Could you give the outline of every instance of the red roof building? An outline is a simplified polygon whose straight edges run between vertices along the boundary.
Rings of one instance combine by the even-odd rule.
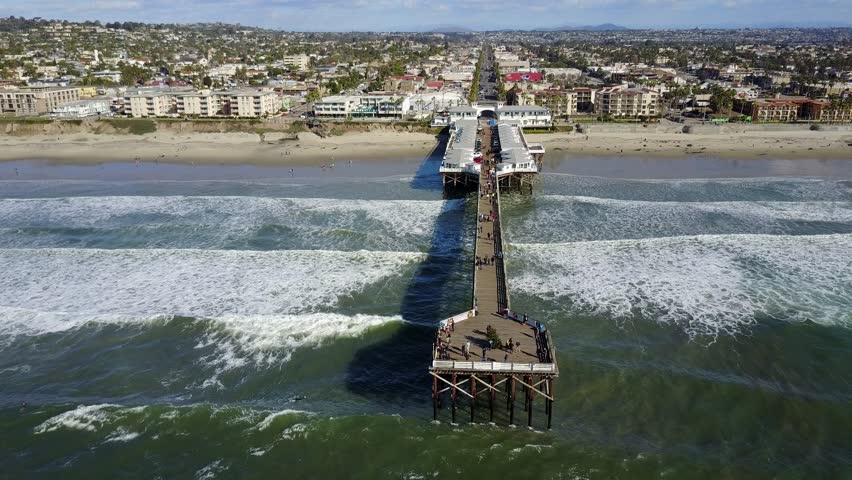
[[[518,72],[513,73],[509,73],[504,76],[504,81],[517,83],[518,82],[532,82],[536,83],[542,81],[542,73]]]

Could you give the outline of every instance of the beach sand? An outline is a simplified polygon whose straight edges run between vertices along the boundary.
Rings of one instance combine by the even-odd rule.
[[[852,131],[824,131],[792,130],[788,131],[753,131],[725,134],[699,134],[643,132],[591,132],[588,136],[580,133],[529,134],[528,141],[543,143],[550,157],[559,153],[586,156],[662,157],[667,158],[697,156],[739,159],[761,158],[792,159],[838,158],[852,159]]]
[[[394,159],[425,156],[438,144],[435,135],[422,133],[375,131],[360,133],[353,133],[323,138],[311,133],[300,133],[296,139],[279,133],[261,135],[250,133],[188,133],[162,132],[143,135],[78,133],[74,134],[18,136],[0,135],[0,161],[32,159],[59,161],[78,164],[93,164],[107,162],[144,162],[222,164],[247,164],[271,166],[307,166],[351,160],[366,161],[389,161]]]
[[[424,133],[382,131],[360,132],[322,138],[312,133],[300,133],[296,139],[281,133],[184,133],[167,131],[143,135],[75,133],[47,135],[0,135],[0,161],[32,159],[78,164],[94,164],[108,162],[143,162],[219,164],[245,164],[269,166],[313,166],[351,160],[383,163],[402,158],[423,158],[437,146],[437,136]],[[579,133],[527,134],[529,141],[543,143],[548,152],[545,159],[572,156],[607,156],[673,158],[700,156],[738,159],[765,158],[788,159],[852,159],[852,131],[812,131],[808,130],[752,131],[710,134],[623,130],[615,129],[611,131],[592,131],[588,135]]]

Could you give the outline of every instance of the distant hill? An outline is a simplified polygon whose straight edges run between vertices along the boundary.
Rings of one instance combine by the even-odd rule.
[[[563,26],[540,29],[543,31],[569,31],[573,30],[592,31],[618,31],[629,30],[628,27],[617,25],[610,23],[604,23],[606,24],[594,25],[572,26]]]
[[[454,25],[443,25],[441,26],[437,26],[428,30],[429,33],[468,33],[474,30],[465,27]]]

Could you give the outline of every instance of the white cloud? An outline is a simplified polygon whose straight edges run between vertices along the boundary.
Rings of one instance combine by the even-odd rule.
[[[93,3],[92,8],[99,10],[113,10],[136,9],[140,7],[139,1],[135,0],[98,0]]]

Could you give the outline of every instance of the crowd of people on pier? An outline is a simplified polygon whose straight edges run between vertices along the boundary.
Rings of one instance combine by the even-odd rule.
[[[479,200],[488,200],[490,207],[488,213],[484,213],[485,208],[480,205],[480,212],[477,216],[477,239],[493,240],[494,253],[490,255],[476,255],[474,261],[476,270],[481,270],[485,267],[498,265],[498,261],[503,258],[502,245],[498,241],[499,231],[498,214],[494,212],[499,211],[496,171],[494,159],[488,156],[483,159],[479,190]],[[455,319],[449,319],[438,328],[434,346],[435,358],[441,360],[451,360],[453,348],[452,337],[455,330]],[[507,309],[494,313],[526,325],[535,324],[536,349],[539,357],[542,349],[546,342],[540,341],[544,332],[544,325],[537,322],[532,322],[525,314],[521,317]],[[520,342],[516,342],[513,338],[509,338],[507,342],[497,347],[504,352],[503,361],[508,363],[510,354],[521,352]],[[460,352],[467,361],[475,356],[470,341],[465,341],[464,336],[455,348],[456,353]],[[493,340],[488,340],[488,344],[481,346],[481,361],[488,361],[488,352],[494,349]],[[486,228],[488,223],[492,223],[492,228]],[[475,302],[474,313],[478,310]],[[489,324],[488,329],[493,329]]]

